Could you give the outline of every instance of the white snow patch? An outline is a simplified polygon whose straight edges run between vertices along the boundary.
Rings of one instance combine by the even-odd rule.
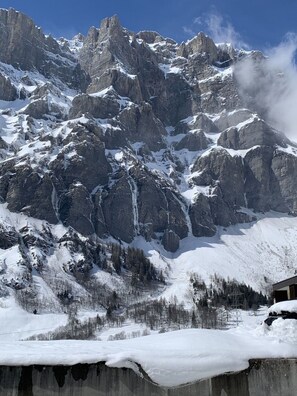
[[[292,312],[296,312],[297,314],[297,300],[290,300],[288,301],[284,301],[276,303],[271,306],[268,311],[270,313],[274,312],[281,315],[282,311]]]
[[[42,315],[30,313],[25,311],[16,304],[14,298],[9,297],[0,299],[0,345],[4,343],[25,339],[31,336],[52,331],[61,326],[67,325],[67,314],[42,314]]]
[[[99,361],[105,361],[107,366],[114,367],[128,367],[138,371],[134,363],[138,363],[153,381],[163,386],[172,387],[212,377],[228,372],[236,372],[248,368],[250,359],[271,358],[293,358],[297,356],[297,344],[282,340],[283,329],[272,329],[273,335],[266,336],[265,331],[248,331],[237,328],[236,330],[223,331],[217,330],[196,329],[184,330],[138,338],[111,342],[95,341],[48,341],[36,342],[32,341],[20,342],[0,342],[0,365],[30,365],[34,364],[51,365],[71,365],[79,363],[95,363]]]

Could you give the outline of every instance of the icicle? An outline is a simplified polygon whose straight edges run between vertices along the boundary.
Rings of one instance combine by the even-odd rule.
[[[130,177],[129,176],[128,181],[130,187],[132,199],[133,216],[134,222],[134,232],[135,236],[139,235],[140,231],[139,226],[139,220],[138,205],[137,200],[138,194],[138,190],[137,185],[132,177]]]

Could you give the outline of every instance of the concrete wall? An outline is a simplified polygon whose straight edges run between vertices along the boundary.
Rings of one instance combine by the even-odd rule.
[[[102,363],[87,365],[82,364],[69,367],[61,366],[44,366],[14,367],[0,366],[0,396],[7,396],[133,396],[235,396],[297,396],[297,359],[275,359],[273,360],[264,360],[250,361],[249,369],[235,374],[223,375],[210,379],[180,387],[167,389],[153,384],[148,377],[142,378],[129,369],[123,369],[109,368]]]

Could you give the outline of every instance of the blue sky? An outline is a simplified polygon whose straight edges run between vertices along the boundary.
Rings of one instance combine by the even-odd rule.
[[[100,19],[116,14],[120,17],[122,25],[133,31],[146,30],[155,30],[178,41],[182,41],[190,38],[192,34],[201,30],[211,34],[215,33],[223,38],[231,34],[237,41],[246,43],[252,48],[265,49],[277,45],[283,39],[287,32],[297,32],[297,0],[251,0],[247,1],[233,0],[217,0],[213,1],[203,0],[111,0],[104,1],[90,0],[1,0],[0,7],[5,8],[12,7],[26,13],[47,33],[52,33],[55,37],[65,36],[69,38],[79,32],[85,34],[90,26],[99,26]],[[209,17],[215,15],[216,19]]]

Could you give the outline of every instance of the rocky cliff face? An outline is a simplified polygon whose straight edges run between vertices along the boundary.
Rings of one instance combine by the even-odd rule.
[[[99,28],[92,27],[86,37],[77,36],[72,40],[57,40],[42,33],[28,17],[11,9],[0,11],[0,199],[9,211],[72,228],[87,238],[112,238],[129,243],[139,236],[148,240],[159,240],[167,250],[173,252],[178,249],[180,240],[190,235],[197,237],[215,235],[216,227],[252,221],[254,216],[247,215],[245,209],[265,212],[271,210],[295,214],[297,210],[297,152],[294,145],[257,113],[257,109],[246,109],[247,100],[240,93],[234,67],[245,58],[254,59],[253,52],[243,52],[227,46],[218,46],[201,32],[189,42],[179,44],[154,32],[133,33],[122,27],[118,17],[104,19]],[[6,232],[1,238],[2,249],[12,245],[19,237]]]

